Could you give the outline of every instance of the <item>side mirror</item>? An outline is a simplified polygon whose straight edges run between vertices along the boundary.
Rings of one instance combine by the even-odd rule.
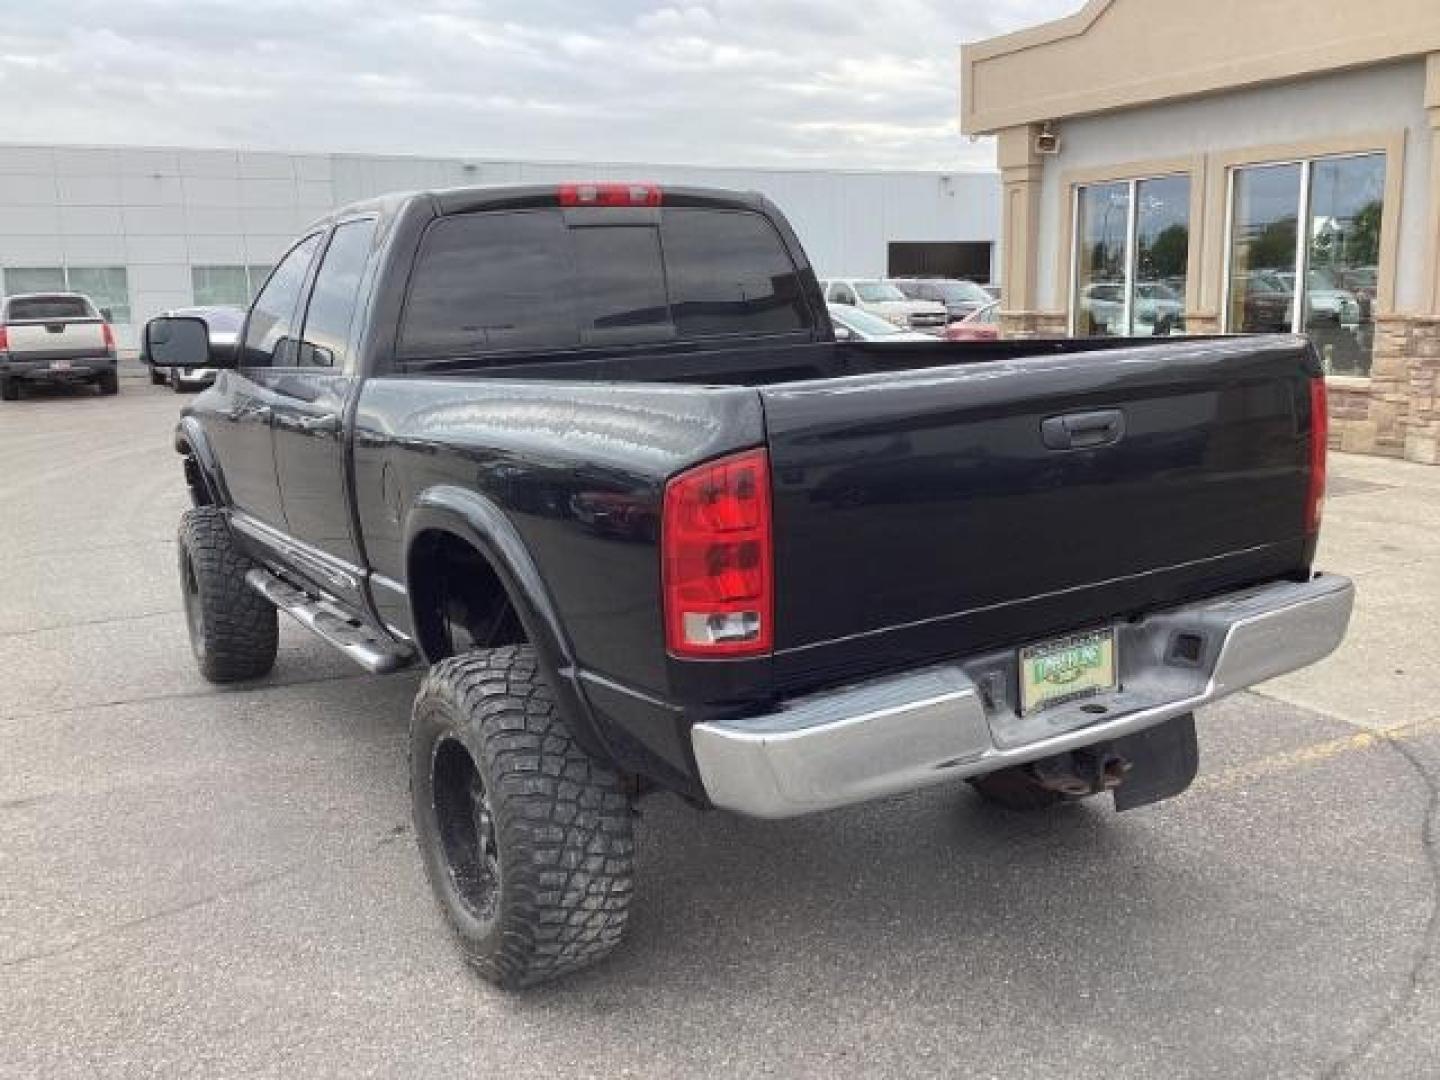
[[[855,340],[855,334],[851,329],[842,325],[835,324],[833,328],[835,341],[840,342],[848,342]]]
[[[108,323],[113,322],[113,312],[111,308],[107,307],[101,307],[99,312],[103,320]]]
[[[152,366],[191,369],[217,366],[212,362],[208,324],[201,318],[182,316],[152,318],[145,328],[145,352]]]

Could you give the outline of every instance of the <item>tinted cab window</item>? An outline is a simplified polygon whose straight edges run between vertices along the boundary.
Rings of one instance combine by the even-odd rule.
[[[581,341],[586,344],[626,343],[673,338],[676,330],[668,303],[659,236],[653,227],[599,227],[571,228],[569,240],[573,246],[578,308],[581,320]]]
[[[773,226],[765,217],[749,212],[723,212],[683,208],[666,211],[660,226],[672,309],[679,334],[690,337],[745,333],[781,333],[807,329],[809,321],[802,297],[797,271]]]
[[[359,298],[359,291],[369,255],[375,227],[374,219],[343,222],[334,231],[315,278],[296,361],[300,366],[343,367],[349,345],[350,331]]]
[[[566,347],[576,343],[579,331],[571,284],[573,275],[563,217],[552,211],[462,215],[442,218],[427,229],[417,261],[402,322],[399,350],[403,357],[462,355],[467,353]]]
[[[795,268],[778,234],[764,217],[749,212],[667,208],[656,224],[593,219],[571,225],[560,210],[495,211],[443,217],[431,225],[422,241],[402,319],[398,353],[403,360],[631,344],[732,335],[809,332],[811,322]]]
[[[241,365],[251,367],[294,365],[297,346],[294,324],[300,294],[320,240],[320,234],[315,234],[299,242],[277,266],[252,306],[246,327],[241,355]]]

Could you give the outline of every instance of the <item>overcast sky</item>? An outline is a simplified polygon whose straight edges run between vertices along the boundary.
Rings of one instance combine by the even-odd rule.
[[[10,141],[247,147],[566,159],[789,165],[944,168],[992,164],[993,147],[961,138],[957,118],[958,44],[1076,11],[1082,0],[713,0],[671,4],[632,0],[423,0],[419,3],[315,0],[293,5],[256,0],[38,0],[8,5],[0,25],[0,138]]]

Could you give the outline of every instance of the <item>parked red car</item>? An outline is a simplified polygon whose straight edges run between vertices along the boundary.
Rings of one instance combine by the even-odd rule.
[[[998,300],[976,310],[964,319],[948,324],[943,331],[944,340],[996,340],[999,335],[999,305]]]

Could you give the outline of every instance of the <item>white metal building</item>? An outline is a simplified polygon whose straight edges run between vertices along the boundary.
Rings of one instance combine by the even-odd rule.
[[[195,149],[34,146],[0,146],[0,287],[7,293],[66,288],[88,294],[111,312],[122,347],[132,348],[143,321],[164,309],[196,303],[246,303],[270,266],[309,222],[335,206],[388,191],[483,184],[623,179],[759,190],[776,202],[791,220],[821,275],[860,276],[894,273],[961,273],[984,280],[1000,265],[993,249],[998,233],[1000,182],[997,173],[960,171],[945,173],[710,168],[644,164],[556,163]]]

